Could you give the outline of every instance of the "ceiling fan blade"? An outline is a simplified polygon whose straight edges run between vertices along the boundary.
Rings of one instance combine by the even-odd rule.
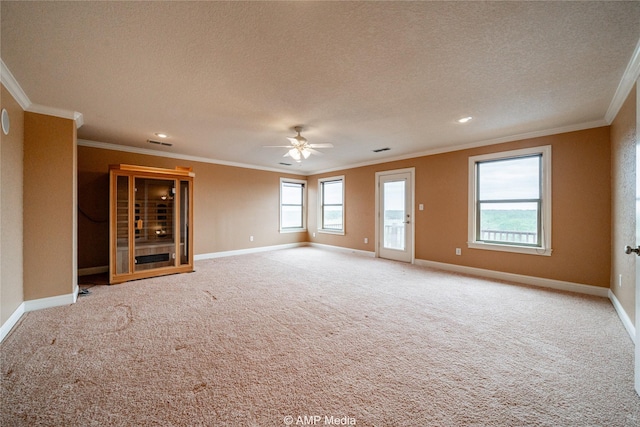
[[[311,153],[317,155],[323,155],[323,153],[316,150],[312,148],[307,147],[306,149]]]
[[[332,148],[334,147],[332,143],[321,143],[317,144],[308,144],[313,148]]]

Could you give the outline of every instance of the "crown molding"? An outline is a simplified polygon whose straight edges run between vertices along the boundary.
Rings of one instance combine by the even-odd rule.
[[[332,172],[385,163],[433,155],[458,151],[503,143],[512,142],[565,133],[601,127],[609,124],[603,119],[599,120],[549,129],[512,135],[493,139],[478,141],[470,143],[436,148],[430,150],[392,157],[388,157],[383,159],[342,166],[329,169],[308,172],[306,176]]]
[[[83,146],[159,156],[245,168],[307,176],[402,160],[502,143],[509,142],[610,125],[615,118],[634,85],[640,77],[640,39],[625,70],[603,119],[574,125],[514,135],[453,146],[437,148],[430,150],[377,160],[335,167],[328,169],[296,173],[286,170],[225,161],[195,156],[184,155],[126,146],[85,140],[78,140],[78,144]],[[45,106],[32,103],[2,59],[0,57],[0,66],[1,82],[24,110],[37,113],[75,120],[78,129],[84,124],[83,115],[78,112]]]
[[[191,161],[235,167],[248,169],[259,170],[288,174],[289,175],[306,176],[306,173],[297,173],[287,170],[276,168],[264,167],[255,165],[232,162],[197,156],[186,155],[177,153],[166,152],[150,149],[128,146],[117,144],[94,141],[82,139],[77,139],[77,145],[79,146],[132,153],[148,155],[176,159]]]
[[[628,64],[619,83],[613,98],[605,115],[606,124],[611,124],[617,115],[624,102],[628,96],[637,80],[640,76],[640,40],[639,40]]]
[[[32,104],[28,97],[19,84],[2,59],[0,57],[0,79],[2,84],[9,92],[18,103],[23,110],[27,110],[28,107]]]
[[[83,115],[78,112],[57,108],[49,107],[32,103],[11,72],[2,59],[0,57],[0,78],[1,82],[25,112],[26,111],[74,120],[76,124],[76,128],[80,128],[83,124]]]
[[[243,168],[290,174],[308,177],[309,176],[380,164],[445,153],[522,140],[529,139],[607,126],[608,124],[603,119],[589,122],[533,132],[519,134],[447,147],[441,147],[430,150],[365,162],[340,166],[333,168],[321,170],[301,171],[297,173],[287,170],[225,161],[203,157],[179,154],[109,143],[78,139],[77,145],[80,146],[149,155],[163,157]]]
[[[27,111],[40,114],[58,117],[73,120],[76,122],[76,127],[79,128],[83,125],[83,115],[78,112],[68,110],[45,106],[38,104],[31,104],[28,108],[24,109]]]

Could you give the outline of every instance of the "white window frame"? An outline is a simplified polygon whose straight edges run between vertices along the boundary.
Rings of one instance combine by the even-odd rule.
[[[321,233],[345,235],[345,178],[343,174],[342,176],[337,176],[318,179],[318,213],[317,217],[319,222],[317,231]],[[327,229],[323,228],[324,222],[324,207],[323,203],[324,199],[323,194],[323,183],[328,182],[334,182],[337,181],[342,181],[342,229]]]
[[[279,232],[282,233],[307,232],[307,181],[303,180],[288,178],[280,178],[279,195]],[[302,196],[302,227],[283,228],[282,223],[282,189],[284,183],[302,184],[303,193]]]
[[[469,157],[468,222],[468,248],[538,255],[550,256],[552,252],[551,239],[551,221],[552,213],[551,204],[552,200],[551,187],[551,145],[514,150]],[[513,244],[489,243],[476,240],[477,232],[477,193],[478,189],[476,165],[480,162],[495,160],[503,160],[521,157],[531,156],[533,155],[541,155],[541,219],[540,230],[541,246],[521,246]]]

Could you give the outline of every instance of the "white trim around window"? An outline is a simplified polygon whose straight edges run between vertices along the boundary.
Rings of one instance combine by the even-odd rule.
[[[307,231],[307,181],[289,178],[280,178],[279,216],[279,232],[284,233],[303,232]],[[299,196],[295,193],[300,192]]]
[[[345,234],[345,178],[343,174],[342,176],[337,176],[318,179],[318,232],[323,233],[343,235]],[[334,211],[338,209],[341,211],[339,220],[335,220],[336,224],[332,227],[328,227],[325,221],[325,207],[333,207]],[[333,198],[332,203],[326,203],[327,201],[325,197],[325,185],[330,185],[339,183],[341,184],[339,201],[335,199],[336,194],[332,194]]]
[[[551,204],[552,199],[551,190],[551,146],[542,146],[469,157],[468,217],[468,247],[472,249],[478,249],[550,256],[552,252],[551,239],[551,219],[552,215]],[[478,200],[478,164],[495,161],[523,158],[534,156],[540,156],[540,184],[538,230],[539,230],[538,242],[534,245],[501,242],[483,241],[480,237],[479,229]]]

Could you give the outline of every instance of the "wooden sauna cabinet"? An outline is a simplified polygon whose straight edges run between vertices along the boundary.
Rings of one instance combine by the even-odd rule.
[[[193,271],[193,188],[194,174],[190,168],[179,167],[168,169],[121,164],[110,166],[110,250],[109,283],[114,284],[132,280],[162,275]]]

